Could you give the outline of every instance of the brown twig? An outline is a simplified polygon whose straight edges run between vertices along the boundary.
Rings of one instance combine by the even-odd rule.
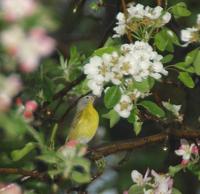
[[[122,9],[126,19],[127,19],[127,13],[126,4],[125,0],[121,0]],[[126,32],[127,36],[128,39],[130,43],[131,42],[132,42],[131,34],[129,30],[127,30],[127,34]]]
[[[41,173],[37,171],[30,171],[18,168],[0,168],[0,174],[16,174],[28,177],[32,177],[31,178],[39,180],[45,182],[49,182],[50,179],[49,179],[48,175],[47,175],[43,173]]]
[[[191,139],[200,138],[200,131],[194,130],[169,130],[158,134],[146,137],[140,138],[138,138],[112,143],[108,145],[102,146],[96,148],[90,149],[92,150],[88,153],[88,157],[93,160],[97,160],[103,157],[104,156],[108,156],[108,155],[123,151],[133,150],[133,149],[156,143],[163,142],[166,138],[167,136],[171,136],[175,137],[179,139],[182,138]]]
[[[155,0],[157,1],[157,5],[160,6],[162,6],[162,0]]]

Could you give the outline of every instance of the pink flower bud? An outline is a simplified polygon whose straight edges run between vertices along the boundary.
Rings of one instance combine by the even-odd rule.
[[[71,140],[69,141],[64,145],[67,147],[76,147],[79,143],[79,142],[75,140]]]
[[[25,105],[25,110],[27,111],[31,111],[32,112],[36,111],[36,110],[38,106],[37,102],[32,100],[31,101],[27,101]]]

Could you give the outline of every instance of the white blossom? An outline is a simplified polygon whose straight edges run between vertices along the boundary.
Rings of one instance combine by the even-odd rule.
[[[197,22],[196,20],[197,25],[200,25],[200,14],[198,14],[197,17]]]
[[[118,37],[123,36],[126,32],[126,24],[125,15],[121,12],[119,12],[116,18],[118,20],[116,24],[118,25],[112,29],[117,33],[112,37]]]
[[[133,170],[131,173],[131,177],[134,183],[135,183],[139,186],[143,186],[151,180],[151,179],[152,178],[148,177],[149,173],[149,169],[148,168],[143,178],[143,175],[141,173],[136,170]]]
[[[126,33],[126,29],[128,29],[134,32],[136,29],[137,31],[137,26],[141,23],[140,22],[144,25],[143,21],[144,19],[146,24],[148,27],[148,25],[156,27],[160,27],[164,25],[169,22],[171,18],[171,14],[168,12],[163,10],[163,8],[159,6],[157,6],[153,8],[148,6],[144,7],[144,5],[137,3],[139,4],[130,3],[127,8],[127,14],[125,18],[125,15],[123,13],[119,12],[116,18],[117,20],[116,26],[113,30],[117,33],[112,37],[118,37],[122,36]],[[132,29],[132,26],[135,26],[136,28]],[[148,36],[148,32],[146,32],[147,34]]]
[[[15,21],[31,15],[36,11],[36,9],[37,5],[35,0],[1,0],[0,3],[0,9],[5,20],[8,21]]]
[[[198,30],[198,29],[194,27],[190,28],[187,28],[183,30],[181,30],[181,40],[185,42],[189,42],[187,43],[193,42],[193,39],[196,32],[197,34]]]
[[[170,194],[172,193],[173,179],[169,176],[165,174],[160,174],[156,173],[153,169],[151,172],[151,173],[154,178],[154,193],[157,194]]]
[[[124,118],[128,118],[132,109],[132,105],[133,107],[131,99],[128,95],[123,94],[121,97],[120,101],[114,108],[114,109],[120,116]]]

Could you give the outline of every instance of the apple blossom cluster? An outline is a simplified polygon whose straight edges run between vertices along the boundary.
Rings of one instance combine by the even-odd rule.
[[[38,105],[36,101],[32,100],[29,100],[25,102],[25,103],[24,105],[21,99],[22,98],[17,98],[16,103],[18,110],[17,110],[19,114],[21,114],[26,122],[32,122],[34,119],[34,113],[37,109]]]
[[[127,14],[125,14],[121,12],[119,12],[116,18],[117,18],[117,26],[113,30],[117,33],[113,36],[115,37],[119,37],[124,35],[129,31],[133,32],[134,33],[138,31],[142,28],[150,27],[153,28],[157,28],[161,27],[170,21],[171,17],[171,14],[163,9],[162,7],[158,6],[157,5],[154,9],[148,6],[144,7],[144,5],[131,3],[127,8]]]
[[[12,22],[17,21],[25,17],[31,16],[36,11],[37,5],[35,0],[1,0],[0,3],[0,9],[2,13],[4,20],[9,21],[7,22]]]
[[[136,170],[133,170],[131,174],[132,179],[135,184],[143,188],[143,190],[144,194],[170,194],[172,193],[173,183],[173,179],[167,174],[159,174],[157,173],[153,170],[151,170],[151,176],[149,176],[150,172],[150,170],[148,169],[145,174],[143,178],[143,176],[141,173]]]
[[[0,75],[0,112],[3,112],[8,110],[11,105],[12,101],[12,98],[18,94],[21,90],[22,88],[22,84],[20,79],[18,75],[14,74],[9,75],[11,76],[5,77],[4,77]]]
[[[186,46],[191,43],[195,42],[199,42],[200,40],[200,14],[198,14],[197,17],[196,26],[192,27],[193,28],[188,28],[181,30],[181,40],[184,42],[186,42]]]
[[[104,85],[107,83],[111,83],[115,85],[119,85],[123,91],[123,94],[119,103],[115,108],[119,115],[126,118],[128,117],[132,108],[132,101],[136,101],[136,99],[144,97],[149,94],[145,94],[137,90],[129,90],[134,81],[141,82],[150,77],[156,79],[156,80],[160,79],[163,75],[167,75],[168,73],[164,68],[161,62],[162,56],[152,49],[152,48],[148,43],[141,41],[137,41],[134,43],[121,45],[119,51],[115,51],[109,54],[105,53],[101,56],[93,56],[90,60],[84,67],[84,72],[87,76],[88,82],[88,86],[92,91],[93,95],[101,96],[101,94],[104,89]]]
[[[20,20],[26,20],[27,18],[36,14],[36,10],[39,6],[35,0],[0,0],[0,13],[4,22],[8,24],[6,28],[0,32],[0,39],[1,43],[5,49],[6,52],[20,65],[20,69],[24,72],[28,73],[34,71],[38,66],[41,58],[47,56],[54,50],[55,46],[55,42],[52,38],[48,36],[45,28],[40,25],[42,24],[36,25],[33,27],[29,27],[28,32],[24,29],[23,24]]]
[[[41,58],[47,56],[53,51],[55,46],[55,42],[51,37],[47,36],[46,30],[45,29],[41,27],[37,27],[33,28],[27,33],[21,28],[17,25],[14,25],[9,28],[1,32],[0,37],[1,42],[4,47],[9,54],[17,60],[20,65],[20,69],[24,72],[28,73],[34,71],[37,67],[39,64]]]
[[[199,150],[197,146],[193,143],[190,145],[188,141],[185,139],[181,139],[180,144],[181,142],[181,144],[178,150],[175,150],[176,155],[181,156],[182,156],[182,160],[181,163],[182,165],[186,165],[190,162],[194,161],[198,161],[199,159]]]

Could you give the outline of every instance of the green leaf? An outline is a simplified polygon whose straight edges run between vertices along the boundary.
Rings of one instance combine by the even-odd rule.
[[[179,40],[177,36],[173,31],[166,27],[164,28],[166,35],[170,41],[176,45],[179,45],[180,47],[180,43]]]
[[[183,2],[179,2],[181,3],[178,3],[175,5],[171,7],[171,12],[174,14],[175,18],[184,17],[188,16],[192,13],[187,9],[187,5]]]
[[[17,161],[21,159],[29,153],[35,148],[38,146],[34,143],[32,142],[27,143],[24,147],[24,148],[12,151],[11,154],[12,159],[15,161]]]
[[[73,160],[73,164],[74,168],[79,167],[77,168],[81,170],[80,171],[76,170],[72,171],[72,179],[78,183],[86,183],[90,181],[91,180],[90,171],[90,164],[89,160],[82,158],[75,158],[77,159]]]
[[[178,78],[183,84],[189,88],[194,88],[195,85],[193,80],[189,73],[185,72],[180,72]]]
[[[162,51],[164,51],[166,48],[168,43],[168,39],[166,39],[166,35],[165,35],[164,31],[161,30],[160,32],[156,34],[154,40],[155,38],[155,44],[158,49]]]
[[[144,192],[143,187],[136,185],[132,185],[134,186],[131,186],[128,192],[128,194],[144,194]]]
[[[174,56],[171,54],[169,54],[164,57],[162,57],[164,58],[160,61],[165,64],[166,63],[167,63],[171,62]]]
[[[174,188],[172,188],[172,194],[182,194],[178,189]]]
[[[139,119],[136,119],[135,123],[134,121],[134,131],[137,136],[141,131],[142,129],[143,122],[139,121]]]
[[[102,115],[104,119],[105,118],[106,118],[110,120],[110,128],[112,128],[117,122],[118,124],[118,122],[120,119],[120,117],[118,113],[114,110],[114,109],[110,111],[106,114]]]
[[[180,62],[174,65],[177,69],[188,72],[189,73],[194,73],[194,67],[190,66],[189,66],[184,62]]]
[[[171,176],[175,176],[175,174],[176,174],[183,169],[183,166],[181,165],[178,165],[174,166],[169,166],[169,175]]]
[[[195,73],[198,75],[200,75],[200,49],[196,54],[196,56],[194,60],[193,66],[194,66]]]
[[[186,65],[191,65],[194,61],[198,53],[199,49],[195,49],[191,51],[186,55],[185,60]]]
[[[155,83],[155,80],[152,78],[148,78],[146,79],[141,82],[136,82],[136,80],[133,84],[133,90],[134,88],[137,89],[142,92],[149,92],[151,90]]]
[[[109,46],[111,47],[106,47],[100,48],[94,51],[93,56],[95,55],[96,56],[101,56],[106,53],[111,54],[113,52],[119,50],[115,47]]]
[[[107,108],[109,109],[114,107],[119,101],[121,97],[121,92],[119,87],[117,86],[113,86],[109,88],[106,92],[104,96],[104,103],[106,107]]]
[[[56,154],[58,153],[51,151],[47,151],[49,152],[46,152],[43,154],[37,157],[37,159],[42,161],[48,164],[55,164],[60,162],[61,160],[61,158]]]
[[[147,109],[147,111],[153,115],[154,115],[158,117],[164,117],[165,115],[165,113],[158,105],[151,101],[146,101],[148,100],[144,101],[143,101],[138,104],[142,106],[146,109]]]

